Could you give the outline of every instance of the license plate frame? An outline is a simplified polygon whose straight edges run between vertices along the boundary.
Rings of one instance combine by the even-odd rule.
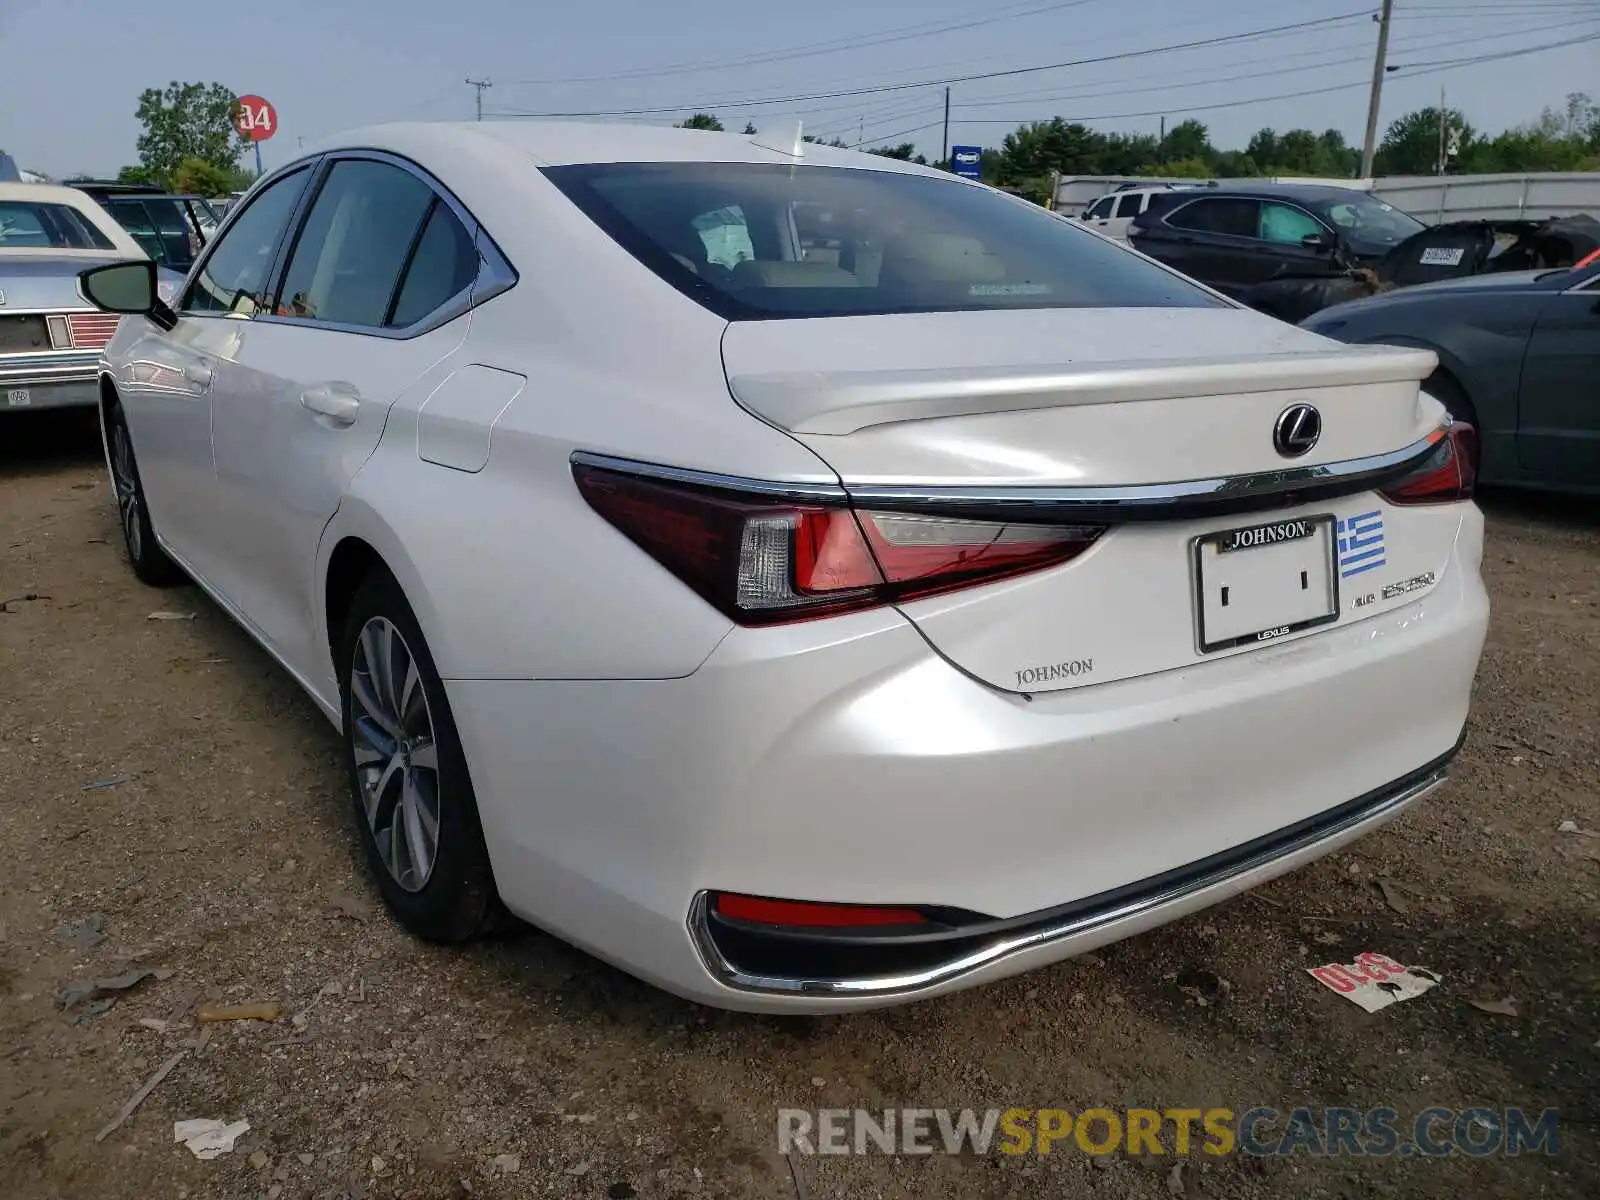
[[[32,403],[31,392],[29,388],[13,388],[6,391],[7,408],[30,407]]]
[[[1192,584],[1197,646],[1200,653],[1209,654],[1241,646],[1262,644],[1308,629],[1336,622],[1341,614],[1341,602],[1335,515],[1330,512],[1216,530],[1196,536],[1191,541]],[[1206,604],[1205,547],[1217,546],[1217,555],[1247,554],[1291,542],[1320,537],[1324,549],[1328,600],[1326,611],[1244,632],[1209,638],[1206,627]],[[1297,537],[1269,536],[1272,531],[1281,531],[1290,526],[1305,526],[1307,531]],[[1262,540],[1250,541],[1240,536],[1260,533]]]

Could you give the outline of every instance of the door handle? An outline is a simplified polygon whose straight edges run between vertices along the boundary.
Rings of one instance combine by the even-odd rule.
[[[301,395],[300,404],[309,411],[322,416],[339,425],[350,425],[356,420],[359,408],[359,396],[354,388],[343,384],[323,384],[305,390]]]
[[[185,364],[182,368],[182,374],[185,379],[202,388],[207,388],[212,384],[214,377],[213,368],[205,362],[194,361]]]

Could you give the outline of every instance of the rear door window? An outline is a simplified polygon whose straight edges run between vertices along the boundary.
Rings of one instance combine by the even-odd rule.
[[[732,320],[1009,308],[1218,306],[1221,302],[1191,283],[1036,205],[943,176],[863,168],[688,162],[591,164],[545,168],[546,176],[639,262],[709,309]]]
[[[386,322],[404,269],[436,195],[418,176],[388,163],[363,160],[336,161],[318,193],[290,258],[277,314],[348,326],[381,328]]]
[[[1143,201],[1146,197],[1147,193],[1127,193],[1119,198],[1115,214],[1116,218],[1131,218],[1139,215]]]
[[[1294,206],[1272,202],[1262,202],[1258,236],[1263,240],[1276,243],[1298,245],[1307,237],[1326,233],[1324,227],[1308,213]]]
[[[1232,236],[1255,238],[1259,235],[1259,201],[1242,198],[1207,198],[1193,201],[1174,210],[1166,218],[1166,223],[1176,228]]]

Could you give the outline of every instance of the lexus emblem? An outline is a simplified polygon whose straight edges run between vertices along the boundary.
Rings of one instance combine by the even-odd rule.
[[[1273,444],[1278,453],[1284,457],[1293,458],[1305,455],[1316,445],[1321,433],[1321,417],[1319,411],[1311,405],[1302,403],[1289,406],[1278,417],[1273,428]]]

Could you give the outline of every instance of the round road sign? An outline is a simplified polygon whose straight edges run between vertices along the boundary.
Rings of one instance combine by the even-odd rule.
[[[235,126],[240,135],[250,141],[259,142],[271,138],[277,130],[276,112],[272,105],[263,97],[256,95],[246,95],[238,98],[234,119]]]

